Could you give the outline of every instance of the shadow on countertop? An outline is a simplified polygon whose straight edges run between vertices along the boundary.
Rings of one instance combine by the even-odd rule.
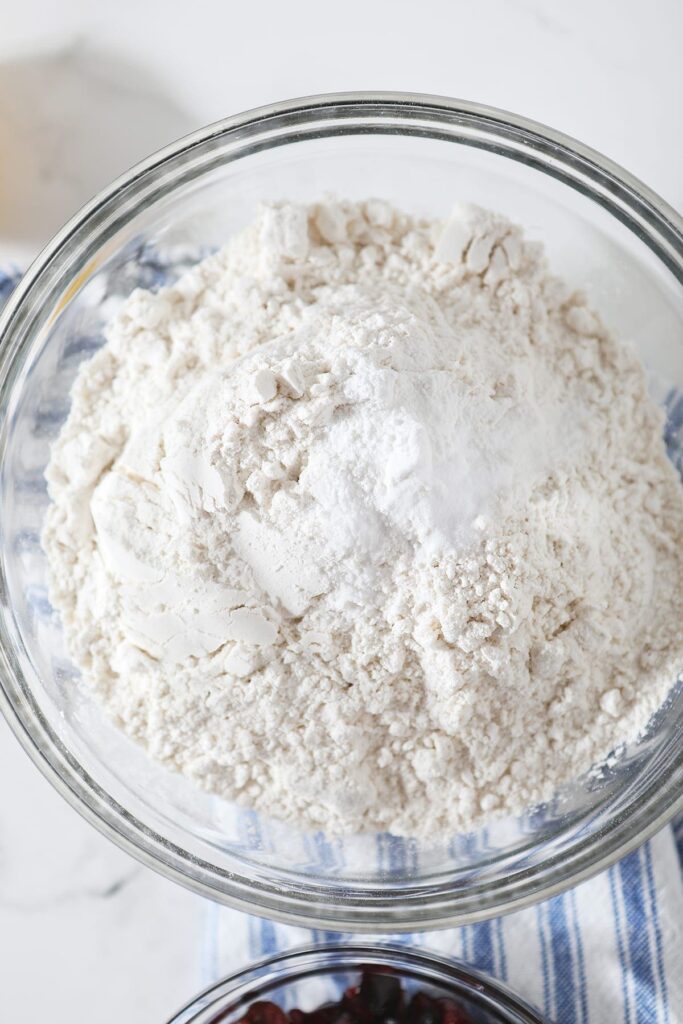
[[[168,97],[145,69],[133,66],[128,61],[81,41],[59,50],[0,62],[0,244],[9,252],[32,254],[91,196],[141,158],[199,126],[195,120]]]

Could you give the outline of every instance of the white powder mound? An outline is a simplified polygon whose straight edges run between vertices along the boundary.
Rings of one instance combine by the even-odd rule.
[[[47,473],[52,501],[44,532],[53,603],[61,614],[71,655],[116,722],[158,759],[216,793],[283,819],[336,832],[380,830],[427,836],[468,828],[540,801],[643,730],[683,666],[683,490],[664,453],[661,415],[648,398],[643,370],[629,348],[613,339],[582,299],[548,275],[539,247],[524,241],[519,229],[492,213],[463,206],[445,223],[420,222],[375,199],[362,204],[267,205],[247,230],[168,289],[134,293],[107,332],[107,345],[77,374],[70,416],[54,448]]]

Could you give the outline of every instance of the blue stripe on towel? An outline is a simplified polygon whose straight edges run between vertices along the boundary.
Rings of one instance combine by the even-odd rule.
[[[496,973],[496,963],[494,943],[494,931],[493,922],[485,921],[469,926],[471,938],[471,947],[470,960],[478,968],[490,974]]]
[[[265,918],[261,918],[260,923],[260,953],[264,955],[269,955],[277,951],[278,947],[276,936],[275,926],[273,922]]]
[[[656,956],[657,973],[659,985],[659,994],[662,1010],[662,1017],[664,1024],[670,1024],[669,1000],[665,969],[661,926],[654,877],[651,846],[648,842],[643,849],[647,882],[647,887],[654,933]]]
[[[674,823],[674,834],[677,846],[682,872],[683,870],[683,816]]]
[[[544,920],[544,912],[545,906],[542,904],[536,907],[536,919],[539,944],[541,955],[541,965],[543,992],[543,1007],[545,1014],[550,1014],[551,1010],[551,996],[549,962],[549,943],[546,934]]]
[[[655,982],[644,894],[640,849],[624,857],[617,867],[626,913],[626,934],[633,981],[636,995],[636,1024],[651,1024],[658,1019],[657,1008],[655,1000]]]
[[[623,931],[622,913],[619,904],[616,878],[618,867],[616,866],[609,869],[608,875],[617,949],[619,957],[624,1024],[632,1024],[631,1003],[628,983],[629,979],[628,970],[626,962],[626,946]]]
[[[570,890],[567,895],[571,910],[571,920],[575,939],[577,958],[579,1002],[581,1024],[585,1024],[588,1020],[588,1007],[587,984],[586,968],[584,956],[583,939],[577,905],[576,890]]]
[[[508,976],[507,971],[507,962],[505,944],[505,935],[503,921],[501,918],[496,918],[494,922],[497,950],[497,958],[498,966],[496,974],[501,980],[506,981]]]
[[[566,896],[562,894],[550,900],[548,905],[550,942],[554,982],[555,1000],[554,1013],[556,1018],[566,1024],[577,1024],[577,989],[575,984],[574,959],[566,906]]]
[[[2,307],[20,279],[20,275],[19,271],[12,268],[4,270],[0,270],[0,308]]]

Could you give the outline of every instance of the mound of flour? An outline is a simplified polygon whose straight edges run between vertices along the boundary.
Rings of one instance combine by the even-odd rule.
[[[504,219],[473,207],[459,207],[445,224],[415,220],[381,202],[328,202],[308,207],[287,204],[262,207],[254,223],[222,250],[158,293],[135,292],[107,330],[107,345],[78,371],[69,418],[54,446],[47,473],[52,501],[44,531],[53,603],[61,614],[70,653],[115,720],[154,757],[217,793],[281,818],[333,831],[388,830],[421,836],[457,830],[540,801],[645,728],[683,664],[683,490],[664,453],[661,415],[647,397],[644,373],[631,350],[611,337],[582,299],[548,275],[541,252]]]

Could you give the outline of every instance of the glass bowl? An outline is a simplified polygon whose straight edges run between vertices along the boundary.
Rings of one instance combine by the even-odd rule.
[[[43,475],[50,445],[67,414],[69,389],[79,364],[102,343],[102,326],[135,285],[158,286],[248,222],[259,199],[310,200],[330,191],[350,198],[381,195],[416,214],[445,215],[457,198],[501,210],[545,244],[554,270],[585,291],[608,323],[636,346],[647,365],[657,399],[668,403],[667,444],[677,460],[683,419],[677,388],[683,389],[683,233],[680,217],[627,173],[570,139],[521,118],[460,101],[405,95],[351,94],[292,101],[227,119],[180,141],[138,165],[76,215],[34,263],[10,300],[0,323],[0,589],[0,703],[14,731],[43,772],[84,816],[137,858],[207,897],[263,915],[320,927],[361,931],[427,929],[486,918],[549,896],[603,868],[649,836],[683,806],[683,694],[679,685],[644,737],[611,767],[566,787],[552,803],[448,841],[419,842],[386,834],[336,838],[286,827],[210,796],[156,764],[112,725],[76,680],[47,596],[39,533],[48,501]]]
[[[458,961],[442,957],[427,951],[410,949],[397,945],[329,944],[276,954],[228,977],[204,991],[172,1018],[169,1024],[236,1024],[253,1002],[264,1000],[273,1002],[286,1011],[296,1008],[309,1012],[325,1003],[338,1001],[347,987],[358,983],[360,971],[364,968],[374,968],[398,976],[405,991],[422,990],[437,998],[451,998],[468,1012],[474,1024],[544,1024],[544,1017],[504,985]]]

